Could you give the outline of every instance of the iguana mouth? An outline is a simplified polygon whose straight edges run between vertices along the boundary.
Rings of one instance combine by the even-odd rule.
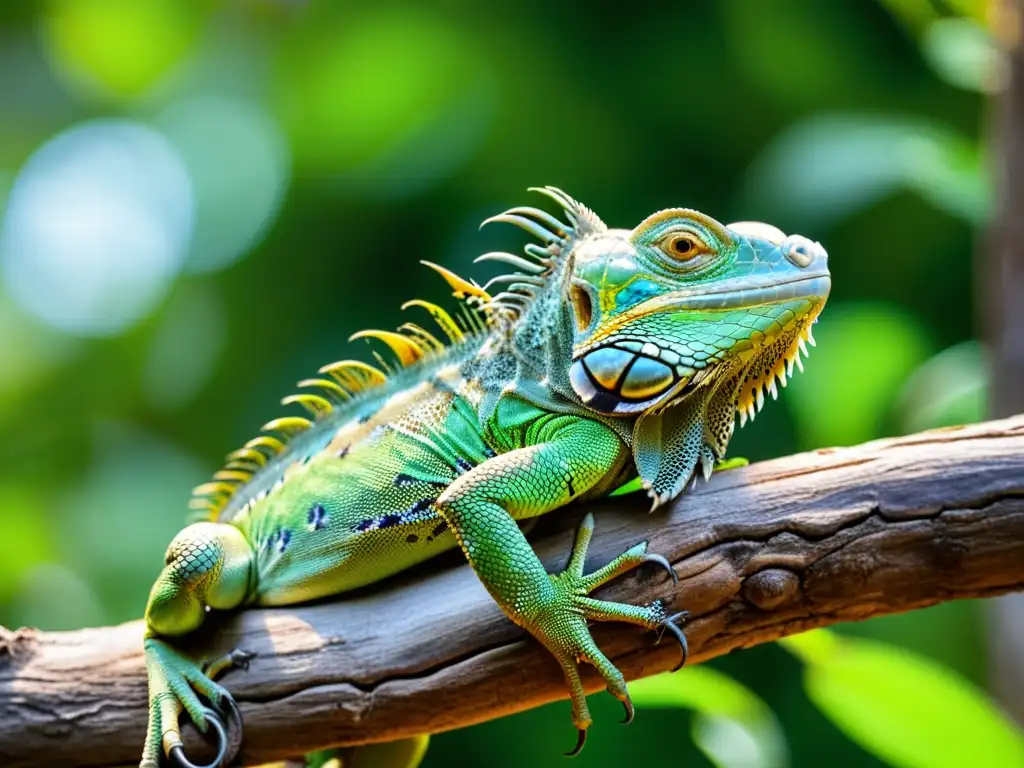
[[[711,290],[706,288],[677,291],[653,298],[603,322],[587,339],[580,339],[575,354],[577,359],[606,345],[608,340],[620,333],[628,326],[642,317],[665,312],[725,311],[787,302],[802,299],[822,300],[829,295],[831,284],[830,274],[826,272],[783,281],[765,282],[761,285],[751,285],[749,280],[725,281],[721,287]]]
[[[770,282],[760,285],[750,285],[749,280],[725,281],[717,290],[677,291],[642,304],[637,310],[656,303],[663,305],[655,307],[655,311],[663,311],[668,308],[688,310],[709,309],[735,309],[782,302],[802,298],[828,296],[832,279],[827,271],[782,281]]]

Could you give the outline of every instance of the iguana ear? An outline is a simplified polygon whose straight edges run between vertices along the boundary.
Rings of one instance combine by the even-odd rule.
[[[657,414],[645,414],[636,421],[633,436],[633,454],[638,473],[653,500],[652,510],[679,495],[693,476],[699,463],[705,477],[709,476],[715,457],[705,442],[704,422],[706,401],[702,398],[692,398],[687,401]]]

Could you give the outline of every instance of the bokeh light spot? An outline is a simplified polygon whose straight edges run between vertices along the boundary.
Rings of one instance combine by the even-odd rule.
[[[54,0],[42,20],[42,30],[46,51],[54,67],[76,90],[94,94],[127,97],[138,95],[147,89],[184,55],[198,34],[202,20],[202,4],[179,2],[175,0],[137,0],[131,3],[120,0]]]
[[[242,101],[208,96],[195,98],[171,107],[157,120],[157,124],[182,156],[192,180],[196,203],[196,222],[194,239],[186,266],[189,271],[205,272],[224,268],[243,255],[260,240],[276,214],[287,186],[290,170],[289,154],[284,137],[275,120],[260,106]]]
[[[988,181],[979,147],[962,135],[935,122],[896,115],[836,114],[817,115],[795,122],[776,136],[761,152],[749,168],[743,208],[757,207],[760,215],[785,228],[791,223],[803,227],[830,226],[904,187],[915,191],[935,207],[973,223],[983,222],[991,205]]]
[[[0,243],[0,274],[11,296],[29,312],[62,331],[84,335],[107,335],[119,332],[147,313],[165,292],[181,265],[193,230],[193,197],[188,174],[179,156],[159,133],[141,124],[119,120],[100,120],[75,126],[42,146],[30,157],[18,175],[9,196]]]
[[[990,396],[988,379],[991,367],[988,355],[978,341],[966,341],[945,349],[925,362],[907,379],[898,401],[903,431],[909,433],[935,428],[982,421],[986,415]]]

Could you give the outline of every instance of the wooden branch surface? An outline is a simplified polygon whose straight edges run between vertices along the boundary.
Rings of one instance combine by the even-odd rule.
[[[598,526],[587,567],[596,567],[643,538],[672,561],[682,581],[678,589],[655,567],[630,574],[599,592],[606,599],[640,602],[663,597],[694,615],[687,627],[693,662],[823,625],[913,609],[952,599],[985,596],[1024,589],[1024,415],[1005,420],[793,456],[719,474],[666,509],[650,514],[642,494],[593,504]],[[260,654],[247,672],[234,672],[224,679],[240,703],[246,724],[243,757],[247,764],[281,758],[333,744],[375,741],[456,728],[529,708],[565,696],[565,683],[553,658],[502,615],[457,552],[434,564],[336,602],[288,609],[251,610],[223,617],[192,646],[202,654],[239,646]],[[0,764],[9,768],[58,765],[101,766],[137,763],[145,728],[147,693],[141,648],[141,622],[70,632],[0,631]],[[654,674],[675,665],[679,651],[672,642],[654,646],[652,635],[630,626],[598,624],[594,638],[629,679]],[[535,547],[550,571],[562,569],[581,510],[575,508],[544,522]],[[590,690],[600,686],[598,678],[587,675]]]

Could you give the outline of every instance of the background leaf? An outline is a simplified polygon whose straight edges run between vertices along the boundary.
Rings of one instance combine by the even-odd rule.
[[[853,740],[897,768],[963,768],[974,765],[989,768],[1018,768],[1024,764],[1024,739],[1001,712],[973,685],[947,668],[904,649],[870,640],[845,638],[822,629],[784,639],[780,643],[806,664],[804,683],[811,700]]]
[[[635,704],[640,708],[677,707],[695,710],[696,716],[691,727],[694,741],[709,760],[720,768],[781,768],[788,765],[787,746],[778,723],[768,706],[754,693],[737,681],[708,666],[701,666],[630,682],[629,689]]]

